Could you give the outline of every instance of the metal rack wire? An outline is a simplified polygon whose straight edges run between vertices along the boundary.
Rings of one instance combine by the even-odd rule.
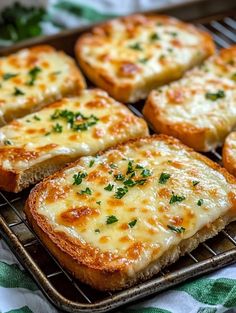
[[[46,247],[44,247],[37,236],[32,230],[28,223],[22,210],[29,191],[26,191],[16,195],[0,192],[0,233],[4,238],[20,261],[33,276],[40,287],[51,301],[61,309],[72,312],[104,312],[124,304],[160,291],[184,281],[185,280],[216,269],[236,261],[236,223],[232,223],[223,231],[215,237],[200,245],[197,249],[183,257],[174,264],[164,269],[157,275],[153,278],[143,283],[124,291],[118,292],[102,292],[96,291],[73,278],[70,273],[64,270]],[[204,24],[198,24],[199,27],[211,33],[215,40],[219,48],[224,48],[236,42],[236,19],[232,16],[217,20],[212,20]],[[206,156],[220,163],[221,161],[221,155],[220,151],[213,151]],[[129,105],[130,110],[139,116],[142,116],[141,109],[141,105],[135,106]]]

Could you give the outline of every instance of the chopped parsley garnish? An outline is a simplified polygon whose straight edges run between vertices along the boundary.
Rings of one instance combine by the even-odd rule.
[[[203,203],[203,199],[199,199],[197,203],[198,206],[201,206]]]
[[[153,41],[160,40],[160,36],[156,33],[154,33],[150,35],[150,40]]]
[[[44,136],[48,136],[52,133],[51,132],[47,132],[47,134],[46,132]]]
[[[166,56],[163,54],[162,53],[159,57],[159,60],[161,60],[165,59]]]
[[[236,82],[236,73],[234,73],[231,77],[232,80]]]
[[[127,172],[126,173],[127,175],[134,172],[133,165],[133,161],[129,161],[128,164]]]
[[[142,48],[139,42],[137,42],[135,43],[128,46],[128,47],[135,50],[142,51]]]
[[[73,185],[80,185],[82,183],[82,179],[86,177],[87,175],[87,173],[79,172],[78,174],[74,174],[73,177],[74,180]]]
[[[135,219],[127,224],[130,226],[128,227],[132,228],[136,225],[137,221],[137,219]]]
[[[147,63],[149,59],[147,58],[141,58],[137,61],[140,63],[145,64]]]
[[[99,205],[101,205],[101,201],[97,201],[95,202]]]
[[[185,228],[183,227],[171,225],[167,225],[168,228],[174,232],[179,233],[183,233],[185,230]]]
[[[2,78],[3,76],[3,80],[7,80],[12,78],[18,76],[18,73],[7,73],[3,74]]]
[[[115,198],[120,199],[123,197],[124,197],[124,196],[128,191],[128,187],[126,186],[122,187],[124,188],[119,187],[118,189],[117,187],[117,190],[115,194]]]
[[[106,224],[112,224],[116,222],[118,222],[118,220],[116,216],[112,215],[110,216],[108,216],[106,222]]]
[[[192,181],[193,186],[195,186],[199,184],[201,182],[199,181]]]
[[[57,124],[52,127],[52,128],[54,132],[58,133],[62,133],[63,129],[62,125],[59,124],[59,123],[55,123]]]
[[[90,168],[94,165],[95,161],[96,160],[90,160],[89,164],[89,168]]]
[[[143,169],[142,173],[141,171],[141,176],[143,177],[147,177],[151,176],[151,171],[148,169]]]
[[[73,111],[65,110],[55,110],[55,112],[51,115],[51,119],[53,120],[61,118],[65,120],[68,124],[71,129],[75,131],[84,131],[88,130],[88,128],[96,124],[98,124],[97,123],[99,119],[95,116],[92,113],[90,116],[86,116],[79,112],[74,113]]]
[[[211,93],[209,92],[205,94],[205,98],[210,100],[213,101],[217,101],[215,100],[223,98],[225,97],[225,92],[223,90],[219,90],[215,93]]]
[[[142,165],[138,164],[135,166],[135,169],[144,169],[144,167]]]
[[[112,191],[112,190],[114,186],[115,185],[113,185],[109,183],[104,189],[104,190],[111,191]]]
[[[177,37],[178,35],[178,33],[176,32],[169,32],[170,35],[174,37]]]
[[[163,172],[162,172],[159,178],[159,183],[161,184],[165,184],[167,182],[171,175],[167,173]]]
[[[42,119],[36,115],[33,116],[33,117],[36,121],[40,121]]]
[[[168,48],[167,51],[171,53],[173,52],[173,48]]]
[[[115,180],[120,181],[124,181],[125,179],[125,177],[120,173],[114,176]]]
[[[27,85],[31,86],[34,85],[35,80],[36,80],[38,75],[41,71],[41,68],[37,66],[35,66],[35,67],[31,69],[28,73],[28,74],[30,77],[29,82],[28,80]]]
[[[177,202],[181,202],[187,198],[184,196],[175,195],[172,191],[172,195],[170,199],[169,204],[172,204]]]
[[[12,142],[8,139],[6,139],[3,141],[4,145],[12,145]]]
[[[95,229],[96,234],[97,233],[100,233],[100,230],[99,229]]]
[[[110,163],[112,164],[109,164],[110,168],[115,169],[117,168],[117,164],[116,166],[114,163]]]
[[[124,184],[125,186],[132,187],[136,185],[136,182],[134,180],[130,179],[126,180],[125,179]]]
[[[91,189],[88,187],[87,186],[85,190],[81,190],[80,193],[80,194],[84,194],[91,195],[92,193]]]
[[[17,96],[26,94],[18,88],[16,86],[13,94],[13,95]]]

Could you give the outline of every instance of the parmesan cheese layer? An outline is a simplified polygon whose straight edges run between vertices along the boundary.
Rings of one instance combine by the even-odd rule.
[[[147,135],[148,132],[146,124],[142,119],[136,117],[130,112],[128,108],[108,97],[106,93],[100,90],[85,90],[77,97],[69,98],[65,98],[47,107],[36,113],[30,114],[23,118],[15,120],[9,124],[0,129],[0,163],[3,168],[7,170],[24,170],[36,164],[56,156],[68,156],[72,158],[81,156],[94,154],[113,145],[123,142],[129,139]]]
[[[5,118],[7,121],[12,119],[16,116],[22,116],[34,109],[39,108],[46,104],[62,97],[63,95],[73,93],[73,94],[84,86],[84,82],[82,76],[76,66],[75,62],[68,56],[61,52],[55,51],[52,47],[46,46],[40,46],[29,49],[24,49],[15,54],[0,58],[0,117],[3,123]]]
[[[150,95],[150,101],[156,110],[152,113],[166,125],[166,130],[171,131],[176,129],[179,124],[179,133],[181,133],[181,129],[185,129],[186,133],[190,136],[194,134],[194,129],[205,131],[205,151],[212,149],[222,144],[227,135],[236,125],[236,47],[222,50],[220,54],[212,57],[200,66],[187,73],[182,79],[169,85],[162,87],[155,91]],[[148,109],[149,103],[147,102],[144,112]],[[156,128],[158,131],[158,122]]]
[[[66,169],[59,175],[50,179],[40,192],[37,212],[45,217],[55,231],[63,232],[83,243],[88,244],[102,253],[109,252],[114,256],[112,260],[120,259],[124,263],[132,263],[133,270],[139,270],[159,257],[173,245],[178,245],[181,240],[191,237],[203,227],[208,225],[224,214],[233,206],[232,201],[236,191],[235,186],[227,181],[223,174],[210,167],[205,160],[195,154],[191,153],[172,139],[165,140],[155,137],[128,144],[117,149],[113,149],[100,156],[94,157],[84,157],[73,167]]]
[[[132,84],[132,86],[141,88],[141,91],[137,88],[135,95],[131,96],[130,101],[134,101],[134,98],[147,96],[144,94],[139,94],[142,90],[146,92],[156,86],[177,78],[181,76],[182,72],[205,59],[212,52],[207,43],[203,40],[210,41],[210,37],[206,39],[202,33],[195,28],[171,18],[159,16],[146,16],[138,15],[125,18],[116,19],[94,29],[92,33],[84,36],[80,39],[81,43],[79,47],[79,59],[81,59],[81,67],[85,61],[84,69],[85,73],[88,66],[99,75],[99,79],[103,80],[109,84],[109,90],[115,84],[120,87],[122,84],[126,93],[127,84]]]

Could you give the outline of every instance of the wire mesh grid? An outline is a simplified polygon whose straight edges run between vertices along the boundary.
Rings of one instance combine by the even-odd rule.
[[[0,232],[20,261],[25,267],[34,277],[39,286],[53,303],[60,308],[72,312],[104,312],[126,303],[136,300],[162,290],[186,280],[187,279],[216,269],[236,261],[236,222],[232,223],[215,237],[202,244],[192,252],[181,258],[174,264],[164,269],[157,275],[153,278],[143,283],[124,291],[112,293],[96,291],[75,279],[66,271],[61,266],[51,254],[49,250],[42,245],[38,237],[32,230],[28,223],[22,210],[29,191],[28,190],[16,195],[0,192]],[[197,24],[199,27],[210,32],[219,48],[224,48],[236,42],[236,19],[232,16],[217,20],[212,20],[203,24]],[[128,105],[131,111],[138,116],[142,117],[142,103],[135,105]],[[206,155],[218,163],[221,163],[221,151],[212,151]],[[151,125],[149,125],[151,131],[153,131]]]

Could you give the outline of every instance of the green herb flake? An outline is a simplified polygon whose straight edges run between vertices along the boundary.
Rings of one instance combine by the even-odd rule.
[[[140,179],[135,181],[136,185],[142,185],[148,180],[144,179]]]
[[[3,77],[3,80],[8,80],[19,75],[18,73],[4,73],[2,77]]]
[[[96,204],[101,205],[101,201],[96,201]]]
[[[108,165],[111,167],[109,168],[116,169],[117,167],[118,166],[112,163]]]
[[[85,190],[81,190],[80,193],[80,194],[84,194],[91,195],[92,193],[91,189],[88,187],[87,186]]]
[[[60,71],[55,71],[50,74],[54,75],[58,75],[62,72]]]
[[[128,227],[132,228],[136,225],[137,221],[137,219],[135,219],[127,224],[130,226]]]
[[[118,220],[116,216],[112,215],[110,216],[108,216],[106,222],[106,224],[112,224],[116,222],[118,222]]]
[[[114,177],[116,181],[124,181],[125,177],[120,173],[114,176]]]
[[[6,139],[3,141],[4,145],[12,145],[12,142],[8,139]]]
[[[182,233],[186,230],[184,229],[186,228],[172,225],[167,225],[168,228],[174,232],[178,233]]]
[[[138,61],[139,63],[146,64],[148,62],[149,58],[140,58]]]
[[[143,169],[142,173],[141,171],[141,176],[143,177],[147,177],[151,176],[151,171],[148,169]]]
[[[152,33],[150,36],[150,41],[153,41],[160,40],[160,36],[156,33]]]
[[[53,126],[52,129],[54,132],[58,133],[62,133],[63,129],[62,125],[59,124],[59,123],[55,123],[57,124]]]
[[[48,136],[52,133],[51,132],[47,132],[47,134],[46,132],[44,136]]]
[[[169,32],[170,35],[175,38],[176,37],[178,36],[178,33],[176,32]]]
[[[35,67],[31,69],[28,73],[28,74],[30,77],[29,81],[26,84],[30,86],[33,86],[35,81],[36,80],[38,75],[41,71],[41,68],[37,66],[35,66]]]
[[[171,176],[170,174],[163,172],[162,172],[159,178],[159,183],[161,184],[165,184]]]
[[[95,233],[100,233],[100,230],[99,229],[95,229]]]
[[[104,189],[104,190],[111,191],[112,191],[112,190],[114,186],[114,185],[109,183]]]
[[[126,175],[127,173],[127,175],[134,172],[133,165],[133,161],[129,161],[128,164]]]
[[[89,164],[89,168],[90,168],[94,165],[95,161],[96,160],[90,160]]]
[[[203,202],[203,199],[199,199],[197,203],[198,206],[202,206]]]
[[[136,185],[136,182],[134,180],[130,179],[126,180],[125,179],[124,184],[125,186],[132,187]]]
[[[35,115],[33,117],[36,121],[40,121],[41,119],[39,116]]]
[[[86,177],[87,175],[87,173],[79,172],[78,174],[74,174],[73,177],[74,180],[73,185],[80,185],[82,183],[82,179]]]
[[[170,199],[169,204],[173,204],[177,202],[181,202],[187,198],[184,196],[175,195],[172,191],[172,195]]]
[[[138,164],[135,166],[135,169],[144,169],[144,167],[142,165]]]
[[[205,94],[205,98],[212,101],[217,101],[215,100],[223,98],[225,97],[225,92],[223,90],[219,90],[215,93],[211,93],[209,92]]]
[[[25,95],[25,93],[19,89],[20,88],[15,87],[13,95],[16,96]]]
[[[137,43],[134,43],[128,46],[129,48],[134,50],[141,51],[142,51],[142,48],[139,42],[135,42]]]
[[[199,181],[194,181],[196,180],[192,181],[192,185],[195,186],[199,184],[201,182]]]
[[[119,187],[118,189],[117,187],[117,190],[115,194],[115,198],[119,199],[123,198],[128,191],[128,187],[126,186],[122,187],[124,188]]]

